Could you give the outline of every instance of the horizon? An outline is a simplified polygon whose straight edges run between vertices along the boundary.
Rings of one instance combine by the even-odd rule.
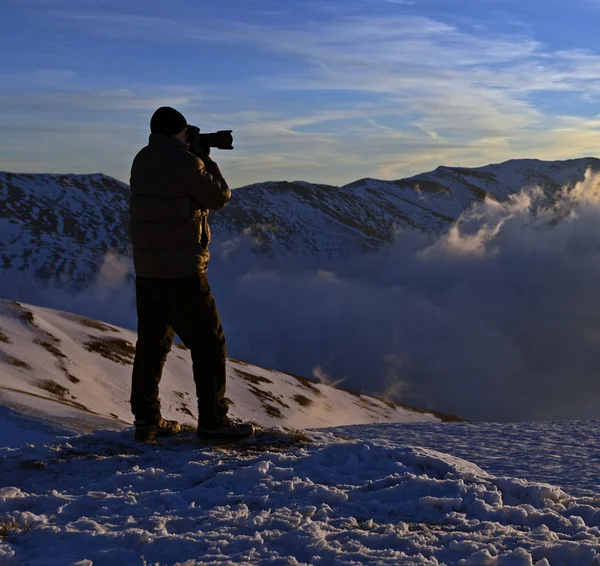
[[[463,168],[475,170],[493,166],[499,166],[504,165],[510,162],[517,162],[528,161],[544,163],[561,162],[590,159],[600,160],[600,157],[595,157],[591,155],[586,155],[581,157],[562,159],[564,160],[547,160],[535,158],[514,158],[495,163],[488,163],[484,165],[477,165]],[[75,173],[71,172],[53,172],[43,171],[39,172],[23,171],[9,171],[0,169],[0,174],[21,175],[47,175],[52,176],[59,175],[88,176],[101,175],[113,178],[129,186],[128,180],[124,181],[100,171]],[[311,182],[304,179],[268,179],[241,186],[231,187],[232,190],[240,189],[245,187],[270,183],[307,183],[315,185],[327,185],[327,183]],[[404,180],[411,177],[406,177],[388,180],[369,177],[362,178],[353,180],[343,185],[330,185],[336,188],[341,188],[354,183],[371,179],[376,181],[391,182]],[[440,167],[459,169],[462,166],[449,166],[444,164],[440,164],[432,170],[417,172],[414,176],[426,175],[432,173]]]
[[[234,152],[212,150],[231,186],[237,187],[275,179],[294,179],[341,186],[362,178],[396,180],[443,166],[478,167],[512,159],[535,158],[549,161],[593,156],[600,143],[597,103],[600,91],[594,70],[600,65],[600,44],[592,23],[600,8],[589,2],[489,2],[443,3],[438,0],[393,0],[348,3],[338,0],[324,7],[314,1],[292,9],[269,0],[248,4],[235,0],[202,7],[186,0],[174,9],[163,2],[130,2],[125,9],[115,0],[72,4],[64,0],[13,0],[6,5],[0,27],[4,44],[1,96],[5,110],[0,116],[0,170],[51,173],[98,171],[127,183],[132,156],[147,142],[150,115],[159,105],[172,105],[205,132],[233,128]]]

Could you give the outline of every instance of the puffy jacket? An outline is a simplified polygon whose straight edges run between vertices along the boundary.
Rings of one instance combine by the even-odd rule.
[[[210,232],[208,221],[208,210],[223,208],[230,199],[231,193],[215,162],[209,158],[203,161],[188,151],[183,143],[173,137],[162,134],[151,134],[148,145],[137,154],[132,164],[130,183],[130,231],[135,271],[137,275],[144,277],[167,279],[191,276],[206,272],[210,256],[209,252]]]

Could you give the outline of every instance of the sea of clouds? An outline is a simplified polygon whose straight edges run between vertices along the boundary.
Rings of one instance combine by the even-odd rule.
[[[587,174],[584,180],[550,204],[541,189],[525,189],[504,203],[486,201],[465,212],[459,222],[439,237],[406,230],[398,235],[394,243],[376,253],[320,265],[290,257],[273,259],[255,255],[247,238],[213,242],[209,275],[227,334],[229,355],[252,363],[333,382],[364,392],[383,394],[400,401],[477,420],[509,421],[600,418],[600,175]],[[133,329],[136,323],[130,260],[108,255],[95,287],[75,297],[42,288],[22,279],[3,282],[4,295],[41,305],[79,312]]]

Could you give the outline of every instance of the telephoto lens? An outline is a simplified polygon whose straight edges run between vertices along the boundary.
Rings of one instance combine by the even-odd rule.
[[[200,133],[200,129],[198,127],[189,125],[187,129],[188,133],[188,140],[190,151],[193,153],[205,153],[207,148],[214,148],[226,150],[233,150],[233,141],[232,130],[223,130],[211,133]]]

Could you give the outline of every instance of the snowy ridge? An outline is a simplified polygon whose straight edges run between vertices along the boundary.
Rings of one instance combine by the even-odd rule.
[[[307,432],[286,446],[267,449],[258,445],[204,446],[182,437],[178,443],[167,439],[157,447],[136,444],[123,432],[105,432],[44,446],[0,451],[0,517],[11,526],[8,537],[0,539],[0,565],[35,564],[41,566],[168,565],[191,566],[202,564],[337,564],[503,566],[594,566],[600,559],[600,501],[597,496],[572,496],[564,488],[535,481],[535,469],[529,470],[530,480],[492,474],[473,462],[443,452],[445,429],[462,438],[463,449],[467,451],[473,438],[491,446],[504,443],[505,426],[480,431],[477,425],[420,423],[361,426]],[[524,461],[535,452],[535,436],[525,423],[518,430]],[[589,424],[579,446],[588,444],[590,455],[598,438],[598,424]],[[407,444],[407,439],[419,443],[438,433],[439,449]],[[567,423],[553,454],[568,454]],[[473,449],[471,454],[485,466],[494,466],[485,450]],[[555,480],[575,487],[578,476],[570,470]]]
[[[523,188],[534,185],[542,187],[551,201],[562,188],[583,179],[586,169],[600,170],[600,159],[581,158],[572,160],[546,162],[533,159],[514,160],[478,168],[440,167],[433,171],[395,181],[364,179],[341,187],[313,184],[301,181],[265,182],[235,189],[228,207],[210,216],[216,245],[244,237],[255,252],[321,261],[354,256],[359,253],[377,249],[394,238],[400,230],[411,228],[429,232],[439,232],[448,228],[468,207],[487,198],[502,201]],[[72,289],[81,288],[96,279],[108,252],[129,257],[127,217],[128,186],[104,175],[43,175],[0,173],[0,267],[57,281]]]
[[[541,186],[550,200],[554,199],[559,191],[583,179],[587,168],[600,169],[600,159],[582,158],[573,160],[548,162],[531,159],[518,160],[477,168],[439,167],[435,170],[409,178],[393,181],[363,179],[341,187],[310,184],[302,181],[261,183],[237,189],[228,207],[216,216],[215,232],[225,239],[232,234],[243,233],[253,236],[256,249],[278,253],[293,252],[295,256],[315,257],[320,259],[346,257],[373,250],[390,241],[404,228],[438,233],[448,228],[470,206],[485,199],[504,201],[512,194],[531,186]]]
[[[128,186],[103,174],[81,175],[57,175],[0,173],[0,263],[4,269],[8,269],[47,279],[75,288],[79,287],[97,275],[108,251],[125,255],[129,255],[128,230]]]
[[[0,410],[0,424],[4,431],[12,430],[21,432],[3,435],[1,446],[17,446],[29,440],[29,434],[47,441],[52,433],[79,432],[100,429],[119,429],[133,425],[129,405],[130,378],[136,338],[134,332],[77,315],[0,299]],[[406,407],[394,402],[357,394],[299,377],[256,367],[237,360],[229,360],[227,395],[231,402],[230,415],[265,426],[324,427],[345,424],[387,422],[439,422],[440,418],[450,418]],[[162,415],[192,425],[198,422],[190,355],[181,345],[174,345],[166,364],[161,385]],[[22,419],[23,415],[41,420],[38,427],[29,419]]]

